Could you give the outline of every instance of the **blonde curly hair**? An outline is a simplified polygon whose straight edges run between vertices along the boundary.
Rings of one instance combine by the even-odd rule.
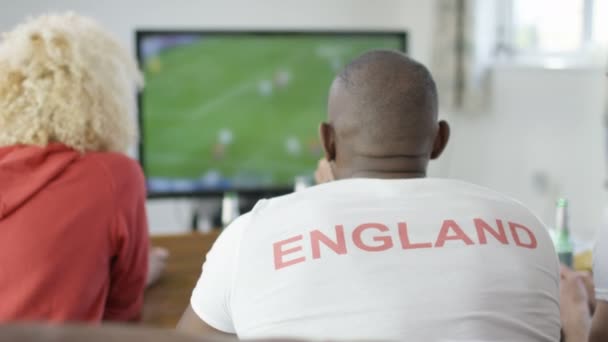
[[[73,13],[46,15],[31,19],[5,34],[0,42],[0,146],[22,144],[43,146],[53,142],[62,143],[82,152],[93,151],[113,151],[124,152],[136,138],[135,126],[129,112],[134,102],[135,87],[143,85],[142,78],[135,61],[119,43],[93,20]]]

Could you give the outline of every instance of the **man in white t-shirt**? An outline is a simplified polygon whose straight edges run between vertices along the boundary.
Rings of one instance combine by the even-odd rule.
[[[448,124],[437,119],[437,91],[431,75],[424,66],[397,52],[371,51],[359,57],[346,67],[332,84],[328,105],[329,121],[321,125],[320,132],[332,181],[289,195],[259,202],[251,212],[240,217],[223,232],[207,256],[202,274],[178,328],[194,333],[217,330],[244,338],[286,337],[344,340],[471,341],[558,341],[560,331],[558,262],[550,239],[542,223],[526,208],[514,200],[485,188],[458,181],[425,178],[428,161],[438,157],[446,145],[449,134]]]

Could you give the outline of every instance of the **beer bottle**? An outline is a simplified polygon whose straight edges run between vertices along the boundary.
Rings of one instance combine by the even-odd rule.
[[[571,268],[573,264],[573,256],[574,248],[570,233],[568,210],[568,200],[561,198],[557,201],[556,210],[556,234],[554,242],[555,248],[561,263]]]

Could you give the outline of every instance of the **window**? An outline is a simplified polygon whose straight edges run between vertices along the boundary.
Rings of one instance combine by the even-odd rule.
[[[595,44],[604,47],[608,46],[608,21],[606,17],[608,16],[608,0],[596,0],[594,4],[593,11],[593,21],[592,25],[593,35],[593,40]]]
[[[608,0],[510,0],[510,11],[505,15],[507,32],[507,39],[513,53],[526,56],[560,56],[575,55],[588,52],[599,46],[605,46],[608,39],[608,21],[604,19],[608,13]]]

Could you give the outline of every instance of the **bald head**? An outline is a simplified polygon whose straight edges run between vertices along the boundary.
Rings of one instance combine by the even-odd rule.
[[[337,166],[347,170],[349,174],[370,170],[374,172],[399,174],[412,172],[425,173],[428,160],[439,155],[447,140],[447,135],[438,141],[438,133],[447,134],[447,124],[437,122],[438,101],[436,85],[430,73],[425,66],[398,52],[385,50],[375,50],[366,53],[352,61],[336,78],[331,87],[328,105],[329,121],[321,131],[329,160],[335,159]]]

